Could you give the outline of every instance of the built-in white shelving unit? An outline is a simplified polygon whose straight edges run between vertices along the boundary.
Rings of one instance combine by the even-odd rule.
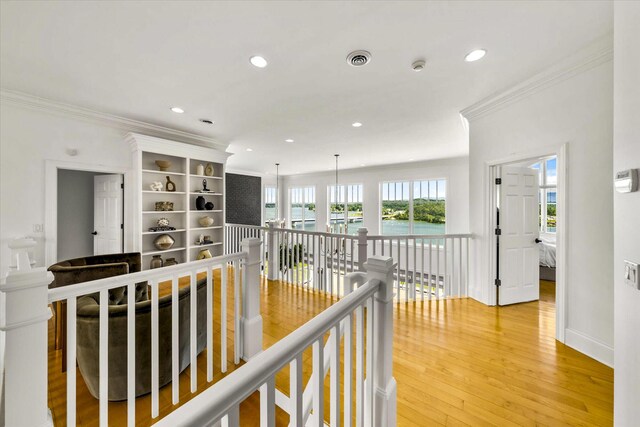
[[[126,139],[132,147],[135,176],[135,187],[133,193],[135,200],[133,232],[134,250],[142,252],[142,269],[148,269],[153,255],[161,255],[165,262],[168,258],[174,258],[180,263],[196,260],[200,250],[209,250],[213,256],[222,255],[224,238],[223,230],[225,202],[224,197],[226,160],[230,154],[219,150],[137,134],[129,134]],[[166,250],[158,250],[154,245],[154,240],[163,234],[169,234],[175,241],[172,247]],[[153,231],[149,229],[158,226],[157,221],[162,218],[166,218],[175,230],[165,231]],[[215,205],[211,210],[197,210],[196,199],[201,196]],[[155,202],[173,202],[173,211],[155,211]],[[205,167],[210,164],[213,168],[212,176],[197,174],[198,165]],[[211,227],[202,227],[199,223],[199,219],[204,216],[209,216],[215,221]],[[171,165],[166,171],[160,171],[155,160],[169,161]],[[163,191],[152,191],[149,185],[158,181],[163,183]],[[166,191],[167,177],[175,184],[176,191]],[[195,243],[202,234],[210,243],[200,245]],[[209,191],[203,193],[203,179]]]

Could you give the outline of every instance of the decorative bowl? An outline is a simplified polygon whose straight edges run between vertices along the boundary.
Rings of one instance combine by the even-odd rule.
[[[201,227],[209,227],[214,224],[214,220],[212,217],[206,216],[201,216],[198,221]]]
[[[171,162],[166,160],[157,160],[156,159],[155,164],[159,167],[160,171],[168,171],[168,170],[171,166]]]
[[[167,201],[161,201],[159,202],[155,202],[155,210],[158,211],[173,211],[173,202]]]
[[[168,227],[169,225],[169,221],[168,219],[163,217],[163,218],[158,219],[157,222],[158,227]]]
[[[167,250],[171,248],[174,244],[175,243],[175,239],[169,235],[167,234],[163,234],[159,236],[154,240],[154,246],[159,250]]]
[[[200,251],[197,256],[197,260],[207,259],[208,258],[212,258],[212,255],[209,249],[204,249]]]

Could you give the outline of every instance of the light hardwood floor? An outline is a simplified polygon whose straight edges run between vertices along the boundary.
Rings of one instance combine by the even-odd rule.
[[[603,426],[612,425],[613,411],[613,370],[556,341],[554,337],[555,323],[554,284],[541,282],[541,301],[504,307],[487,307],[471,299],[461,299],[436,302],[396,304],[394,314],[394,373],[398,386],[398,426],[461,425],[523,425],[588,425]],[[336,299],[285,284],[265,281],[262,285],[262,306],[264,325],[264,345],[270,346],[333,303]],[[56,425],[65,425],[65,376],[60,371],[59,352],[51,350],[49,361],[50,390],[49,401]],[[98,401],[90,396],[78,374],[78,426],[97,425]],[[241,405],[241,425],[258,426],[259,399],[256,392]],[[110,425],[125,426],[126,402],[113,402],[109,404]],[[138,425],[151,425],[149,395],[137,400]],[[160,390],[161,417],[172,411],[170,385]],[[188,369],[181,376],[181,403],[194,396],[188,390],[189,378]],[[288,369],[284,369],[276,378],[276,386],[286,393],[288,389]],[[201,354],[198,365],[200,389],[206,385],[204,358]],[[308,379],[311,369],[311,354],[308,350],[304,356],[304,379]],[[216,381],[223,375],[219,371],[219,340],[215,343]],[[277,410],[277,425],[287,426],[288,418],[283,411]],[[229,346],[231,359],[232,338],[230,333]],[[217,309],[214,313],[217,326],[219,322]]]

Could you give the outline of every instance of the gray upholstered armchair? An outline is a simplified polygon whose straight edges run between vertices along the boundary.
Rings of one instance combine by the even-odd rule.
[[[54,281],[48,286],[52,288],[76,284],[109,277],[141,271],[141,253],[135,252],[133,253],[109,254],[72,259],[58,262],[47,269],[54,274]],[[66,303],[59,302],[54,305],[56,316],[55,341],[56,349],[62,349],[62,371],[66,371]],[[126,296],[126,288],[120,288],[109,291],[110,304],[117,303]],[[136,301],[142,301],[148,299],[148,294],[146,282],[136,284]]]

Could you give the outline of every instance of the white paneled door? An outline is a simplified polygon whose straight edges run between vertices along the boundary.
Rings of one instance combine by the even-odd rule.
[[[122,228],[123,220],[123,176],[119,174],[114,175],[98,175],[94,177],[94,255],[98,255],[112,253],[121,253],[123,245],[123,232]]]
[[[499,289],[499,305],[505,305],[535,300],[539,299],[539,253],[536,241],[539,236],[539,221],[538,202],[539,192],[538,171],[530,168],[510,167],[501,167],[502,184],[500,186],[500,224],[501,234],[499,240],[499,278],[501,282]]]

